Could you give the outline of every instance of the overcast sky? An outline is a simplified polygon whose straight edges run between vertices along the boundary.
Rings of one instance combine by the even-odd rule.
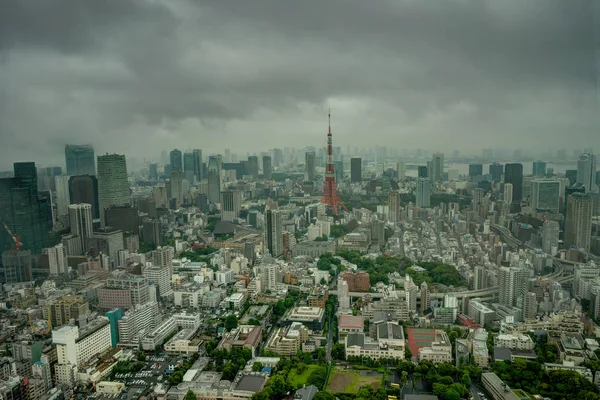
[[[40,164],[64,164],[64,144],[93,143],[98,153],[114,152],[157,160],[162,149],[202,148],[207,154],[229,148],[234,152],[259,151],[276,147],[324,144],[327,127],[327,108],[331,107],[335,144],[369,147],[375,145],[448,151],[459,148],[463,153],[493,146],[525,149],[593,146],[600,151],[600,118],[594,57],[595,38],[593,0],[211,0],[204,1],[182,0],[1,0],[0,5],[0,168],[8,169],[14,161],[34,160]]]

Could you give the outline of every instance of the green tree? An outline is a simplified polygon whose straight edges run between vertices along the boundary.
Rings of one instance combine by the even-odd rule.
[[[264,367],[264,365],[260,362],[255,362],[252,367],[252,371],[256,372],[260,372]]]
[[[144,362],[146,359],[146,357],[143,351],[138,351],[136,354],[137,359],[142,362]]]
[[[227,316],[225,320],[225,328],[229,331],[238,327],[238,322],[236,316],[233,314],[231,314]]]
[[[328,392],[324,391],[318,391],[313,398],[313,400],[335,400],[336,398],[334,395]]]
[[[193,391],[189,389],[185,396],[183,400],[197,400],[197,398]]]
[[[337,343],[332,346],[332,350],[331,353],[332,357],[338,360],[345,360],[345,347],[344,343]]]
[[[272,392],[272,396],[277,397],[283,397],[292,387],[287,384],[284,373],[278,373],[272,377],[269,381],[269,387]]]
[[[461,396],[460,395],[456,390],[452,389],[449,389],[445,391],[444,395],[444,399],[447,400],[460,400]]]

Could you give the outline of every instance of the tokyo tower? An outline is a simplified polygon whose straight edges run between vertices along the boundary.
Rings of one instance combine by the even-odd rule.
[[[332,156],[332,138],[330,118],[330,110],[328,115],[329,121],[329,129],[327,137],[327,164],[326,168],[323,195],[321,199],[321,203],[330,206],[334,214],[338,216],[338,205],[347,211],[347,209],[341,200],[337,191]]]

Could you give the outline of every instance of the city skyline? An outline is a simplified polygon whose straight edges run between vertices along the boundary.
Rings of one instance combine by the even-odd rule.
[[[227,1],[208,4],[177,0],[164,5],[142,2],[79,3],[69,14],[52,4],[8,3],[0,37],[0,82],[6,94],[0,112],[0,131],[5,142],[0,151],[0,159],[35,160],[41,165],[52,165],[65,143],[93,144],[98,154],[126,149],[129,156],[140,158],[174,147],[202,148],[207,152],[216,152],[232,143],[254,152],[266,141],[276,147],[319,144],[329,106],[335,114],[336,144],[366,146],[376,143],[382,146],[473,151],[474,147],[491,147],[511,142],[527,151],[542,147],[583,147],[596,136],[599,119],[594,48],[598,33],[593,24],[594,2],[577,2],[578,7],[561,7],[562,1],[446,2],[390,2],[373,9],[360,2],[316,2],[299,5],[267,1],[241,5]],[[108,29],[115,24],[126,24],[126,29]]]

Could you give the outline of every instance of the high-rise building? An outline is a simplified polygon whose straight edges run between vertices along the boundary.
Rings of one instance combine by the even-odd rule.
[[[195,164],[195,157],[193,153],[187,152],[183,154],[183,178],[189,182],[193,184],[195,180],[195,171],[196,173]]]
[[[282,226],[282,212],[278,210],[267,209],[265,217],[265,234],[266,250],[274,257],[278,257],[282,254],[283,248],[283,244],[282,235],[283,231]]]
[[[229,191],[225,191],[221,193],[221,219],[224,221],[232,221],[236,218],[238,218],[242,203],[242,199],[240,191],[236,190]]]
[[[96,174],[94,149],[92,145],[65,145],[65,152],[67,175],[71,176],[78,175],[94,175]]]
[[[55,176],[56,205],[57,215],[59,216],[63,216],[68,214],[68,208],[67,208],[70,203],[69,186],[69,177],[62,175],[60,176]]]
[[[559,224],[557,221],[549,220],[545,220],[543,225],[542,232],[542,247],[544,252],[551,255],[555,255],[558,251],[559,237]]]
[[[503,199],[504,203],[509,204],[512,202],[513,194],[513,185],[510,183],[505,183],[504,186],[503,195]]]
[[[534,161],[533,164],[533,176],[540,177],[545,176],[546,174],[546,166],[547,166],[546,162],[542,161]]]
[[[433,156],[431,163],[432,168],[430,177],[432,182],[439,181],[443,180],[444,172],[444,154],[439,152],[435,152]]]
[[[487,288],[487,284],[488,270],[484,266],[480,265],[474,267],[474,282],[473,289],[476,290],[486,289]]]
[[[171,199],[175,199],[176,207],[180,207],[183,202],[182,174],[181,170],[175,166],[171,171],[170,181],[171,195]]]
[[[398,161],[396,167],[397,177],[399,181],[404,181],[406,178],[406,167],[404,162],[400,161]]]
[[[428,178],[429,171],[428,170],[428,166],[418,166],[418,178]],[[430,164],[429,162],[428,164]]]
[[[22,244],[22,250],[31,250],[33,254],[40,254],[42,249],[48,247],[49,217],[51,212],[46,201],[42,201],[38,194],[36,165],[32,162],[14,163],[14,178],[0,178],[0,223],[5,223],[12,233],[19,236]],[[13,241],[3,227],[0,225],[0,250],[9,249],[13,246]]]
[[[388,195],[388,199],[389,221],[395,223],[400,222],[400,196],[398,192],[391,191]]]
[[[256,156],[249,156],[248,158],[247,167],[247,171],[248,175],[251,175],[255,180],[259,178],[259,172],[258,157]]]
[[[597,186],[595,182],[596,174],[596,162],[594,154],[584,153],[579,158],[577,165],[577,183],[582,185],[585,189],[586,193],[591,192],[597,192]]]
[[[586,193],[578,193],[576,192],[569,195],[567,199],[567,212],[566,216],[564,241],[567,246],[574,246],[578,248],[582,248],[586,251],[590,251],[590,247],[593,207],[593,199],[591,195]]]
[[[494,163],[489,165],[489,172],[492,176],[492,179],[496,182],[500,182],[502,178],[502,176],[504,172],[504,166],[498,163]]]
[[[266,180],[271,180],[272,178],[272,163],[271,156],[267,155],[263,156],[263,178]]]
[[[500,267],[498,273],[499,295],[499,303],[506,306],[522,306],[523,299],[526,292],[527,272],[526,270],[514,267]]]
[[[208,164],[208,199],[210,203],[220,203],[221,183],[221,170],[222,166],[220,162],[220,158],[217,156],[210,156]]]
[[[5,250],[2,254],[2,263],[4,270],[4,283],[9,284],[23,282],[29,282],[33,280],[32,275],[32,252],[29,250],[23,250],[16,252],[9,250]]]
[[[420,178],[417,180],[416,201],[416,206],[421,208],[425,208],[430,207],[431,189],[431,180],[424,178]]]
[[[106,225],[114,229],[120,230],[124,233],[138,235],[139,233],[139,214],[137,206],[125,205],[120,206],[111,206],[105,210],[106,216]]]
[[[316,170],[316,156],[314,151],[310,151],[305,153],[305,166],[306,180],[311,182],[315,180]]]
[[[161,225],[160,220],[147,218],[143,220],[142,227],[142,237],[143,241],[148,243],[152,243],[156,246],[160,246],[162,244],[161,229]]]
[[[130,193],[127,172],[126,160],[124,155],[111,154],[113,155],[108,155],[98,156],[98,201],[101,226],[105,226],[105,209],[114,205],[125,205],[130,203]]]
[[[82,251],[87,251],[88,249],[87,243],[89,238],[91,238],[93,234],[93,228],[92,205],[83,203],[81,204],[72,204],[68,206],[71,230],[71,234],[76,236],[79,243],[78,249]],[[68,255],[74,255],[73,253]]]
[[[57,244],[56,246],[44,249],[42,249],[42,253],[48,257],[48,262],[50,274],[54,276],[68,273],[67,256],[67,249],[61,244]]]
[[[203,179],[204,178],[202,168],[203,163],[202,162],[202,150],[200,149],[194,149],[192,152],[194,160],[194,177],[195,175],[197,181],[199,181]]]
[[[172,261],[174,256],[175,250],[172,246],[162,246],[153,251],[152,254],[153,264],[162,268],[168,269],[172,275],[173,265]]]
[[[428,286],[426,282],[425,281],[421,283],[420,290],[420,315],[424,315],[426,310],[430,307],[430,299]]]
[[[273,149],[273,155],[274,159],[273,159],[275,167],[278,167],[282,165],[283,163],[283,150],[278,148],[274,148],[276,149]]]
[[[512,184],[512,198],[511,202],[520,202],[523,197],[523,168],[522,164],[518,163],[510,163],[505,165],[505,169],[504,182]]]
[[[150,180],[158,180],[158,164],[154,163],[150,163],[148,167],[148,175]]]
[[[578,171],[576,170],[566,170],[565,172],[565,176],[568,180],[569,178],[569,185],[575,185],[575,184],[577,181],[577,175]]]
[[[559,213],[560,193],[560,182],[555,179],[536,179],[532,181],[532,193],[531,208],[539,212],[546,211],[552,213]]]
[[[350,161],[351,165],[350,164],[351,170],[351,182],[353,183],[362,181],[362,161],[360,157],[352,157]]]
[[[175,149],[170,152],[170,167],[172,168],[177,167],[181,171],[183,171],[183,166],[182,153],[179,149]]]
[[[469,167],[469,177],[473,178],[474,177],[483,175],[483,165],[481,164],[470,164]]]
[[[69,179],[69,188],[70,204],[82,204],[80,203],[90,204],[92,208],[92,215],[94,219],[99,218],[98,195],[98,181],[95,175],[81,175],[79,176],[71,176]]]
[[[534,319],[536,316],[538,308],[537,295],[532,292],[528,292],[525,296],[523,310],[523,316],[524,320]]]
[[[343,182],[344,176],[344,164],[342,160],[338,160],[340,161],[333,161],[334,165],[335,179],[336,183],[340,183]]]

